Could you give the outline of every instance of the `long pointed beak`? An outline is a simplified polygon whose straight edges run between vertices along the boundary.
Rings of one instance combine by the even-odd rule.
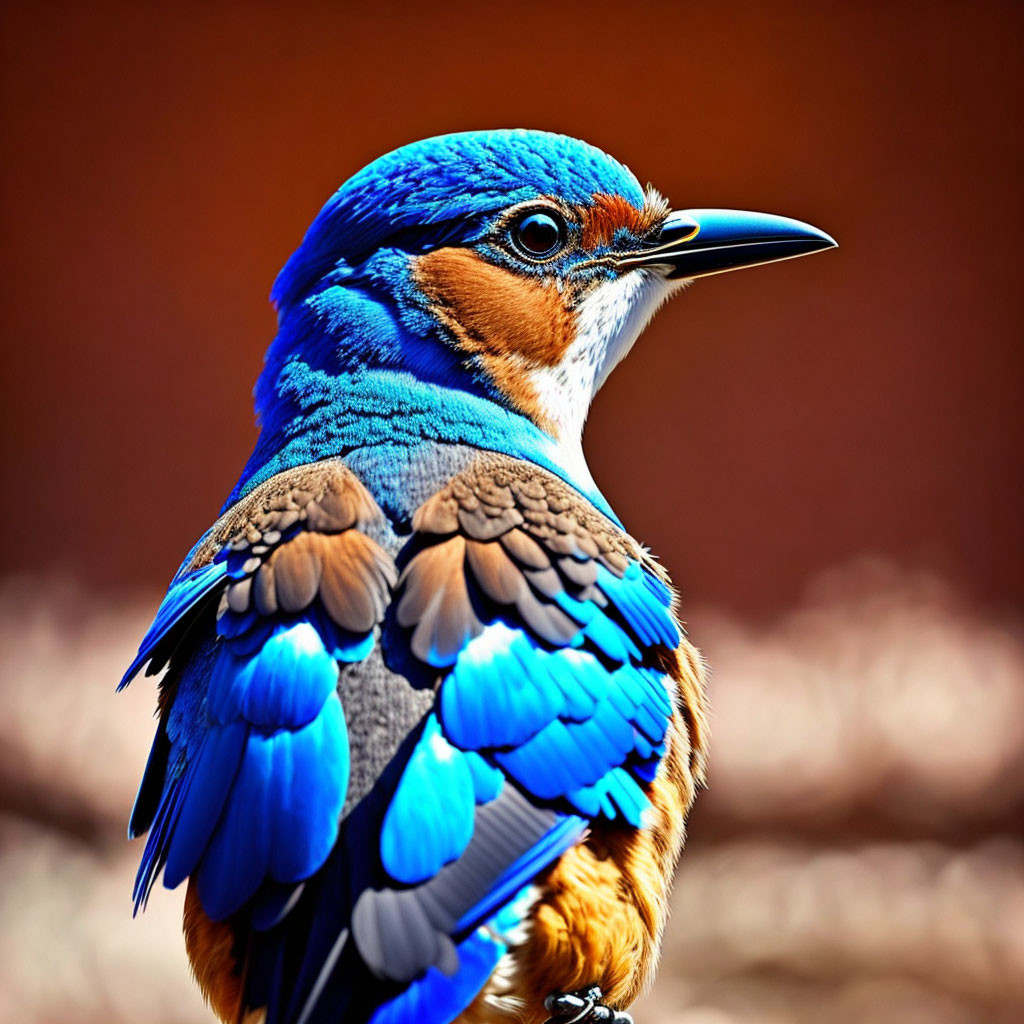
[[[669,268],[666,277],[670,279],[690,279],[792,258],[836,247],[836,241],[823,231],[801,221],[769,214],[719,209],[692,209],[670,213],[652,248],[619,259],[616,264],[624,269],[645,266],[663,266]]]

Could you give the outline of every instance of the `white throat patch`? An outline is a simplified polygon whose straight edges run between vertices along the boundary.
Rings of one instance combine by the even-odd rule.
[[[614,368],[628,353],[644,328],[663,303],[676,291],[687,284],[687,280],[668,280],[656,270],[639,269],[600,284],[581,303],[577,312],[577,333],[558,366],[532,370],[530,379],[545,415],[555,424],[559,444],[567,456],[567,468],[583,462],[581,442],[583,428],[592,399]]]

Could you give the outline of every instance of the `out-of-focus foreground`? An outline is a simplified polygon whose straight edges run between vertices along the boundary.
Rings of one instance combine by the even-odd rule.
[[[877,563],[865,563],[819,579],[796,609],[771,626],[755,629],[703,608],[691,611],[692,632],[713,665],[714,737],[710,791],[701,796],[680,870],[658,983],[635,1013],[640,1024],[740,1024],[744,1022],[1008,1022],[1024,1016],[1024,845],[1018,832],[1024,793],[1024,642],[1015,624],[983,618],[930,577],[912,577]],[[111,690],[147,623],[151,600],[98,606],[79,588],[27,578],[9,578],[0,589],[0,700],[0,1021],[197,1022],[210,1020],[188,976],[179,928],[181,894],[157,890],[146,914],[132,923],[129,889],[141,845],[124,841],[124,825],[149,743],[153,685],[143,678],[116,699]]]

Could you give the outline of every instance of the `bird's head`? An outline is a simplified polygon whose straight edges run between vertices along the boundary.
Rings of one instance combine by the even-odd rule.
[[[453,134],[411,144],[378,159],[348,180],[326,204],[278,278],[273,293],[282,327],[257,394],[262,416],[280,391],[280,376],[297,357],[319,372],[395,371],[497,404],[529,421],[567,451],[578,451],[583,422],[593,396],[662,302],[692,278],[813,252],[836,244],[816,228],[785,218],[723,210],[673,211],[656,190],[643,188],[627,167],[582,141],[540,131],[502,130]]]

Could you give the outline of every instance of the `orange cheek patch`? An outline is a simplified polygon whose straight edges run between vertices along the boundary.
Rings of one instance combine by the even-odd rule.
[[[575,316],[552,281],[540,281],[486,262],[469,249],[446,248],[429,253],[417,259],[413,276],[438,319],[448,328],[458,348],[475,357],[513,404],[544,428],[551,426],[538,403],[536,392],[529,380],[529,370],[559,365],[575,335]]]
[[[554,283],[540,282],[486,262],[470,250],[450,248],[438,250],[420,257],[415,273],[419,286],[435,308],[449,323],[460,347],[469,352],[490,354],[496,356],[517,355],[535,365],[552,366],[560,362],[571,341],[573,319]]]
[[[617,231],[624,228],[636,237],[642,237],[653,230],[664,218],[668,211],[667,202],[652,190],[647,193],[643,207],[638,209],[622,196],[596,193],[590,205],[579,207],[582,248],[595,250],[598,246],[611,244]]]

